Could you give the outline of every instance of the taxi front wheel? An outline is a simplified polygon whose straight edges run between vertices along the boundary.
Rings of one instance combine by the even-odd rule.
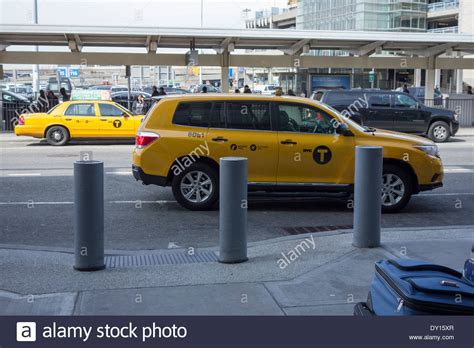
[[[46,134],[46,139],[49,144],[55,146],[61,146],[66,144],[69,140],[69,134],[66,128],[61,126],[54,126],[50,128],[49,128]]]
[[[407,172],[407,171],[400,167],[395,165],[390,164],[385,166],[384,164],[382,180],[382,212],[387,213],[395,213],[404,208],[409,201],[413,192],[413,185],[411,177]]]
[[[218,174],[216,170],[204,163],[196,163],[185,169],[180,173],[172,178],[172,189],[175,199],[184,207],[191,210],[206,210],[211,209],[218,199],[219,192],[218,191]]]

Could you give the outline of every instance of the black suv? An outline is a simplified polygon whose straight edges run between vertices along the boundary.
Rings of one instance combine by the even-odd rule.
[[[311,98],[331,106],[360,124],[364,126],[427,136],[435,142],[446,142],[450,137],[455,135],[459,128],[458,115],[451,110],[427,107],[415,98],[403,92],[372,90],[320,90],[312,94]]]

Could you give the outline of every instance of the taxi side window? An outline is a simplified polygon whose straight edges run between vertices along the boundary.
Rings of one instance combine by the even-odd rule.
[[[334,126],[335,123],[330,115],[324,111],[319,109],[307,107],[303,105],[291,104],[277,103],[275,112],[278,123],[278,131],[320,134],[336,134],[336,130]]]
[[[211,114],[209,127],[214,128],[226,128],[225,111],[224,102],[214,102]]]
[[[240,129],[263,130],[271,130],[270,104],[265,102],[247,101],[240,102],[226,102],[226,113],[227,129]]]
[[[101,115],[102,116],[112,116],[116,117],[119,116],[123,116],[124,112],[124,111],[111,104],[99,103],[99,107]]]
[[[96,116],[95,111],[94,104],[92,103],[80,103],[76,104],[71,104],[66,110],[64,114],[64,115],[73,116]]]
[[[202,127],[208,127],[209,120],[212,106],[212,102],[180,102],[174,114],[172,122],[173,124],[189,126]]]

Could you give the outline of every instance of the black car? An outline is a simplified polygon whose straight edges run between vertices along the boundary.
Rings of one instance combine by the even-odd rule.
[[[311,98],[331,106],[346,116],[364,126],[414,134],[426,136],[436,142],[444,142],[456,134],[459,128],[458,115],[451,110],[427,107],[415,98],[403,92],[371,90],[321,90],[314,93]]]
[[[126,103],[128,100],[128,91],[121,91],[117,92],[111,93],[111,98],[114,102],[121,103]],[[143,95],[146,101],[151,99],[151,95],[149,93],[140,91],[132,91],[131,90],[130,95],[132,101],[136,100],[139,95]]]

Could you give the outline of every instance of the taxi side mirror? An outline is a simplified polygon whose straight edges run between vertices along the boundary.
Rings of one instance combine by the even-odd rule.
[[[339,134],[345,136],[354,136],[354,135],[351,131],[349,127],[345,124],[341,123],[340,122],[336,128],[336,134]]]
[[[128,113],[124,112],[123,111],[122,116],[128,118],[126,117],[130,117],[130,115]]]

